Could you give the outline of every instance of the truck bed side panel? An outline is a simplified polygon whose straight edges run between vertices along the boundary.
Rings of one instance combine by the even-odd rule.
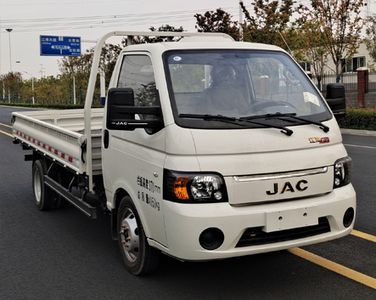
[[[14,122],[13,123],[13,133],[16,138],[56,160],[75,171],[79,173],[84,173],[86,169],[86,158],[85,151],[82,156],[82,146],[84,143],[83,129],[84,123],[83,109],[78,110],[54,110],[21,112],[13,113]],[[93,175],[101,174],[102,170],[101,161],[101,129],[102,125],[103,109],[93,109],[92,120],[92,129]]]

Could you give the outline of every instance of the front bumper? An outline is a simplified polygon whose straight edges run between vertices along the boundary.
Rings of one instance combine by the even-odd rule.
[[[344,213],[350,206],[356,211],[356,195],[351,183],[347,186],[335,189],[330,193],[320,196],[304,199],[249,206],[232,206],[228,203],[208,204],[182,204],[166,201],[164,203],[164,216],[168,245],[164,246],[149,238],[149,244],[160,249],[167,254],[183,260],[203,260],[220,259],[266,252],[274,251],[332,240],[349,234],[353,228],[354,220],[349,227],[345,228],[343,224]],[[294,217],[295,212],[301,212],[306,211],[318,218],[325,217],[329,220],[330,232],[302,238],[273,243],[241,247],[236,247],[240,238],[247,228],[262,227],[269,231],[308,226],[304,221]],[[214,227],[219,228],[224,234],[223,244],[215,250],[206,250],[200,245],[199,236],[205,229]],[[286,218],[284,225],[280,228],[271,225],[271,216],[280,214]]]

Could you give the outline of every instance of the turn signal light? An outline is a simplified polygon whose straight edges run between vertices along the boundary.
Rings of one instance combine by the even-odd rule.
[[[177,177],[174,183],[173,190],[175,197],[180,200],[189,200],[189,196],[187,188],[188,183],[189,179],[188,177]]]

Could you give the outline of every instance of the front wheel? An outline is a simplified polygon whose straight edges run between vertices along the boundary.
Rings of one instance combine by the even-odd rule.
[[[117,220],[117,232],[119,245],[125,267],[132,275],[142,275],[151,273],[157,269],[159,262],[159,251],[149,246],[137,211],[130,197],[128,196],[124,196],[120,203]]]

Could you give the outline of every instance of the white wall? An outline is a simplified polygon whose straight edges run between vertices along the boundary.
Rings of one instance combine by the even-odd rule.
[[[365,58],[365,67],[367,67],[369,69],[376,69],[376,62],[374,62],[370,56],[365,43],[363,42],[362,42],[359,47],[357,51],[353,56],[354,57],[359,57],[364,56]],[[324,72],[327,73],[331,73],[335,72],[335,65],[330,55],[329,54],[327,64],[324,68]]]

